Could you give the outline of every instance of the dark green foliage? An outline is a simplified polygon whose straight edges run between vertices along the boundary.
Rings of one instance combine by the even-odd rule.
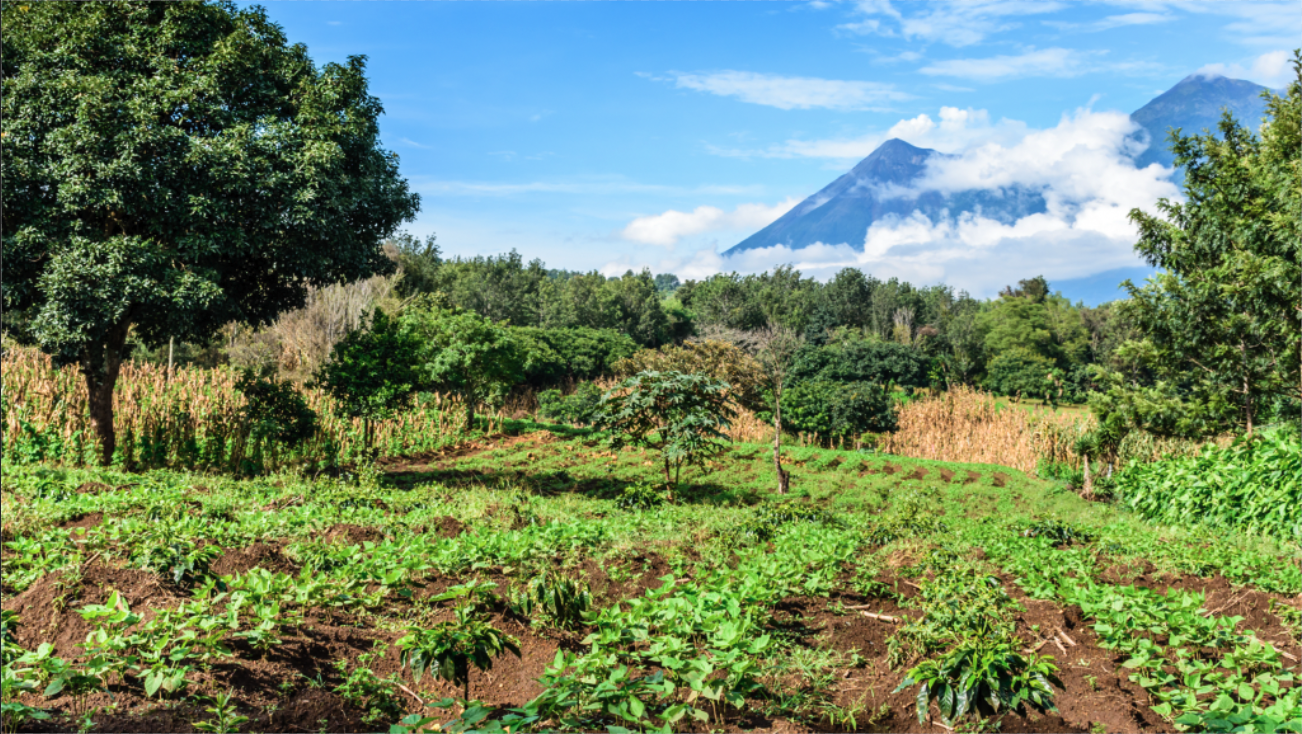
[[[316,68],[303,45],[291,45],[261,7],[239,8],[228,2],[170,4],[107,2],[90,4],[36,3],[3,5],[3,97],[4,307],[22,314],[28,337],[61,364],[79,363],[90,387],[92,416],[105,462],[113,455],[112,392],[130,333],[151,349],[176,340],[202,343],[231,320],[261,325],[304,303],[308,288],[390,272],[394,264],[382,254],[379,242],[418,210],[419,200],[399,175],[397,156],[379,147],[380,101],[369,94],[363,56]]]
[[[616,499],[616,508],[623,510],[639,510],[652,509],[663,504],[664,500],[662,493],[650,484],[639,483],[625,487]]]
[[[841,527],[841,523],[830,513],[822,509],[794,500],[786,500],[779,503],[764,503],[757,508],[753,517],[738,527],[735,532],[738,537],[759,542],[767,542],[779,533],[797,524],[811,524],[819,526]]]
[[[561,629],[575,629],[581,625],[592,606],[592,597],[587,584],[552,573],[543,573],[530,580],[525,589],[515,600],[515,607],[524,616],[537,618]]]
[[[558,390],[548,390],[538,393],[539,415],[545,418],[579,426],[589,425],[593,423],[600,405],[603,392],[595,383],[583,382],[578,385],[572,394],[564,395]]]
[[[874,523],[865,534],[865,543],[872,546],[882,546],[899,539],[923,537],[934,534],[948,532],[948,525],[934,516],[922,514],[911,514],[906,516],[897,515]]]
[[[1057,670],[1048,657],[1032,655],[1028,657],[1020,653],[1012,641],[977,637],[964,640],[940,658],[925,661],[911,670],[895,691],[919,684],[916,701],[919,723],[927,720],[930,701],[934,700],[938,706],[943,723],[948,725],[970,713],[975,714],[983,707],[993,714],[1012,710],[1023,714],[1027,705],[1040,712],[1056,710],[1053,704],[1053,684],[1061,685],[1054,674]]]
[[[646,371],[630,377],[604,396],[596,420],[597,428],[611,432],[609,442],[612,448],[635,446],[651,448],[661,454],[666,486],[676,485],[683,465],[700,465],[726,447],[727,436],[723,433],[733,412],[727,384],[699,374]]]
[[[473,312],[442,309],[425,300],[408,307],[402,317],[404,332],[415,344],[409,358],[415,360],[421,386],[426,389],[452,393],[460,397],[466,408],[466,428],[473,427],[475,413],[479,404],[499,402],[510,388],[519,382],[523,375],[525,354],[509,329]]]
[[[894,402],[881,385],[864,382],[834,382],[827,379],[794,383],[782,396],[783,422],[787,428],[817,436],[824,441],[853,438],[868,432],[877,433],[891,431],[897,426]]]
[[[367,422],[365,444],[370,445],[370,422],[387,416],[407,405],[422,382],[415,362],[419,342],[396,321],[377,308],[371,316],[369,325],[348,334],[334,346],[329,361],[319,369],[315,379],[316,384],[338,401],[347,415],[363,419]]]
[[[930,360],[923,353],[902,344],[855,338],[848,338],[825,346],[806,345],[797,353],[789,378],[792,383],[815,380],[842,382],[867,382],[882,385],[893,384],[903,387],[923,387],[929,385]]]
[[[1173,524],[1202,524],[1214,527],[1234,527],[1296,541],[1302,538],[1302,453],[1302,440],[1296,427],[1288,426],[1261,434],[1256,440],[1241,439],[1225,449],[1208,448],[1199,456],[1130,466],[1116,478],[1115,491],[1122,502],[1150,520]]]
[[[439,269],[442,262],[435,235],[429,235],[423,243],[405,231],[385,242],[396,249],[397,262],[401,273],[401,277],[395,287],[396,294],[403,299],[436,291],[439,285]]]
[[[244,410],[244,416],[255,438],[268,438],[292,448],[311,438],[317,430],[317,414],[308,407],[304,398],[291,382],[254,376],[250,371],[244,371],[235,388],[244,395],[247,401]]]
[[[1085,543],[1092,542],[1094,534],[1059,520],[1040,520],[1025,524],[1021,532],[1021,536],[1030,538],[1043,537],[1051,540],[1056,544]]]
[[[611,374],[613,365],[618,361],[631,356],[639,350],[639,345],[627,335],[613,329],[513,327],[510,332],[520,344],[524,354],[524,382],[536,387],[557,385],[568,380],[590,380]]]
[[[442,622],[432,630],[410,627],[407,635],[397,641],[402,665],[411,669],[414,681],[419,682],[427,668],[448,683],[464,686],[465,698],[469,699],[469,670],[472,665],[482,671],[491,670],[493,659],[508,651],[520,657],[520,648],[516,640],[495,628],[476,614],[473,606],[462,606],[457,609],[455,620]]]
[[[1120,315],[1135,327],[1139,335],[1117,351],[1164,382],[1164,399],[1170,406],[1160,414],[1211,414],[1220,420],[1202,419],[1180,427],[1214,432],[1227,421],[1251,433],[1265,406],[1277,399],[1302,400],[1302,316],[1297,309],[1302,297],[1302,189],[1296,181],[1302,154],[1302,53],[1295,52],[1295,77],[1283,98],[1268,92],[1268,113],[1259,138],[1225,112],[1217,134],[1186,136],[1175,130],[1170,138],[1176,165],[1184,169],[1186,203],[1158,201],[1159,217],[1134,209],[1130,215],[1140,231],[1136,251],[1160,271],[1143,287],[1125,282],[1131,298],[1119,306]],[[1126,406],[1150,400],[1134,380],[1118,378],[1110,390],[1114,406],[1142,420],[1146,411]],[[1140,423],[1136,426],[1160,433],[1166,426]]]
[[[985,387],[996,394],[1032,398],[1040,398],[1052,403],[1057,396],[1058,386],[1050,377],[1054,367],[1053,361],[1022,347],[1017,347],[998,354],[988,363]]]

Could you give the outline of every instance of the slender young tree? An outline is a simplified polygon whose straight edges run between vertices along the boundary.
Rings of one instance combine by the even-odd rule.
[[[111,398],[131,332],[151,349],[175,339],[201,343],[230,321],[264,325],[281,312],[303,306],[309,288],[393,271],[379,243],[418,211],[419,200],[399,175],[397,156],[379,147],[380,101],[368,93],[364,56],[317,68],[301,44],[293,45],[257,5],[246,9],[224,2],[4,3],[0,10],[2,38],[3,292],[5,309],[21,313],[24,335],[61,365],[78,364],[87,382],[91,420],[106,464],[116,449]]]
[[[774,431],[773,460],[778,482],[777,488],[778,494],[786,494],[789,489],[789,474],[782,467],[781,461],[782,415],[782,397],[794,359],[804,340],[793,329],[770,321],[766,326],[750,334],[750,341],[755,357],[763,372],[772,396],[772,410]]]

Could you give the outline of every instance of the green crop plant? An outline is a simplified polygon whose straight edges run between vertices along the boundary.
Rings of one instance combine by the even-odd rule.
[[[916,704],[919,723],[927,719],[931,701],[936,703],[946,726],[970,713],[974,714],[986,707],[991,715],[1009,711],[1023,712],[1027,706],[1040,711],[1053,710],[1053,684],[1061,685],[1054,675],[1058,669],[1045,656],[1025,656],[1017,651],[1015,641],[986,637],[967,638],[937,659],[927,660],[911,669],[897,688],[896,692],[918,684]]]
[[[652,509],[663,504],[664,499],[661,493],[653,487],[645,483],[638,483],[624,488],[615,500],[616,507],[621,510],[641,510]]]
[[[360,655],[350,671],[348,660],[339,660],[334,665],[344,680],[333,690],[350,704],[366,712],[361,720],[368,725],[376,725],[396,719],[404,710],[398,695],[398,681],[396,675],[381,678],[369,666],[376,659],[383,656],[386,644],[378,640],[371,652]]]
[[[249,717],[237,714],[232,700],[233,692],[229,690],[211,697],[211,706],[204,710],[213,715],[212,719],[195,722],[192,726],[197,730],[206,734],[235,734],[239,731],[239,727],[249,721]]]
[[[457,608],[455,620],[442,623],[430,630],[409,626],[407,635],[398,640],[401,664],[411,669],[414,680],[419,681],[426,669],[452,684],[463,686],[465,699],[469,700],[470,681],[469,674],[471,666],[483,671],[491,670],[493,659],[508,651],[519,657],[520,649],[517,641],[478,617],[474,607],[467,604]]]
[[[522,592],[515,597],[512,604],[523,616],[535,618],[563,629],[573,629],[581,625],[592,608],[592,597],[587,584],[552,573],[542,573],[531,579]]]

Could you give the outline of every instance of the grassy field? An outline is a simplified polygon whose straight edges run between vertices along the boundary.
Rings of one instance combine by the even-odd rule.
[[[385,731],[408,715],[434,716],[445,730],[510,726],[510,730],[845,731],[1152,731],[1302,728],[1302,688],[1298,688],[1302,553],[1297,546],[1240,534],[1157,526],[1008,467],[915,460],[875,453],[798,448],[786,452],[794,494],[778,498],[768,447],[739,443],[706,469],[692,469],[672,505],[646,489],[660,473],[654,454],[611,451],[584,430],[508,421],[504,431],[328,479],[285,475],[239,480],[161,470],[143,474],[33,466],[6,467],[2,500],[6,731]],[[441,631],[467,629],[488,624],[518,642],[519,657],[508,650],[451,683],[413,664]],[[936,682],[974,660],[1002,671],[1009,690],[1039,692],[1017,711],[992,690],[973,690],[972,712],[954,717],[956,698]],[[429,705],[468,693],[475,705]]]

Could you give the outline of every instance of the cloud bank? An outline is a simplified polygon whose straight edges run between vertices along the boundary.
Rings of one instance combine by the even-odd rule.
[[[1196,73],[1206,75],[1215,75],[1248,80],[1276,89],[1284,87],[1292,76],[1291,57],[1286,50],[1276,50],[1258,56],[1247,65],[1215,63],[1200,68]]]

